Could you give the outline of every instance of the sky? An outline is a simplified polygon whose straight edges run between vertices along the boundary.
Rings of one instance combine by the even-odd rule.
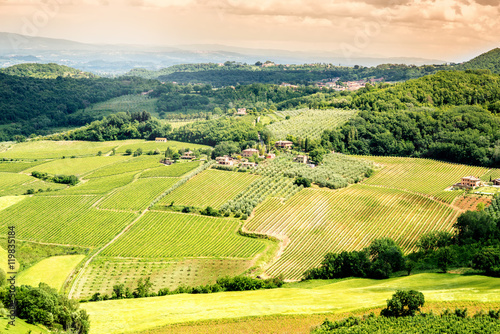
[[[319,51],[337,53],[347,56],[416,57],[449,61],[463,61],[496,47],[500,47],[500,0],[357,0],[351,1],[329,0],[21,0],[0,0],[0,31],[25,34],[30,36],[60,38],[88,43],[129,44],[172,46],[191,44],[213,44],[264,49],[276,49],[298,51]]]

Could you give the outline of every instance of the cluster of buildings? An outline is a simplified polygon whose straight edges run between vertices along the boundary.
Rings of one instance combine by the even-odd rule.
[[[477,187],[485,186],[484,182],[480,179],[474,176],[467,176],[461,178],[461,182],[454,185],[454,187],[459,188],[471,189],[475,189]],[[499,178],[492,180],[493,185],[496,186],[500,186],[500,178]]]

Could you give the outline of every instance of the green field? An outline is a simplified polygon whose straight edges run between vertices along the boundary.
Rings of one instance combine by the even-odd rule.
[[[8,322],[12,320],[6,318],[0,318],[0,334],[28,334],[26,333],[34,334],[46,334],[51,333],[47,329],[27,323],[26,321],[18,318],[15,319],[15,327],[12,326],[8,327]]]
[[[120,174],[130,172],[137,172],[152,168],[164,167],[164,165],[159,162],[162,157],[157,155],[142,155],[144,156],[132,157],[130,156],[128,160],[116,163],[110,166],[106,166],[101,168],[90,174],[85,176],[85,178],[97,178]]]
[[[187,149],[193,150],[198,149],[206,149],[211,147],[209,146],[182,142],[174,141],[160,142],[140,140],[131,140],[127,143],[119,146],[116,153],[124,153],[128,149],[134,151],[140,147],[144,153],[158,149],[163,153],[169,146],[172,150]]]
[[[111,296],[113,286],[117,284],[123,284],[132,291],[136,288],[139,279],[149,277],[153,285],[152,289],[156,291],[162,288],[174,289],[181,285],[196,286],[214,284],[219,277],[240,275],[252,265],[252,260],[245,259],[211,258],[162,259],[155,261],[146,261],[142,259],[121,259],[106,257],[98,257],[86,268],[84,273],[76,283],[75,293],[72,297],[77,299],[88,298],[97,292]]]
[[[365,184],[376,185],[412,191],[432,196],[447,203],[451,203],[458,196],[465,192],[461,190],[453,191],[443,191],[447,188],[461,181],[461,177],[473,175],[479,177],[488,172],[488,168],[456,164],[437,161],[428,159],[389,157],[379,157],[371,156],[363,158],[374,162],[381,165],[383,168],[375,173],[375,175],[364,181]]]
[[[196,168],[200,166],[200,161],[192,161],[190,162],[180,163],[176,163],[169,166],[165,165],[145,171],[141,174],[140,178],[163,177],[179,177]]]
[[[494,180],[495,179],[500,178],[500,168],[496,168],[498,169],[492,169],[482,176],[481,175],[481,180],[485,181],[486,182],[490,182],[490,180]]]
[[[140,211],[147,208],[153,200],[167,190],[179,180],[178,178],[147,178],[145,179],[139,179],[115,191],[98,204],[98,207],[102,209],[130,210]]]
[[[88,247],[93,247],[104,244],[117,234],[137,216],[133,213],[116,212],[96,209],[93,205],[99,198],[95,196],[34,196],[26,199],[1,211],[0,212],[0,230],[6,231],[6,226],[16,225],[16,237],[21,240],[25,240]],[[5,231],[0,234],[5,236]]]
[[[159,203],[165,205],[169,204],[173,201],[177,205],[200,207],[210,206],[214,208],[218,208],[223,204],[234,197],[246,188],[255,180],[260,176],[245,173],[210,170],[204,171],[193,178],[186,183],[163,198]]]
[[[67,255],[65,256],[55,256],[44,259],[33,266],[23,271],[18,275],[16,283],[18,285],[28,285],[36,287],[42,282],[57,290],[61,289],[66,279],[73,270],[83,259],[86,255]]]
[[[19,202],[25,198],[25,196],[2,196],[4,197],[0,197],[0,211],[6,208]]]
[[[27,169],[41,164],[46,163],[46,161],[44,160],[40,160],[36,161],[29,162],[25,161],[0,161],[0,172],[6,172],[17,173]]]
[[[76,195],[99,194],[105,194],[111,191],[116,188],[122,187],[132,182],[137,172],[130,172],[126,173],[108,176],[109,177],[94,178],[87,180],[81,181],[76,185],[63,190],[62,190],[56,194],[60,195]],[[51,195],[51,193],[43,193],[46,195]]]
[[[407,252],[413,249],[419,236],[426,232],[437,230],[450,231],[458,213],[446,205],[423,196],[393,189],[360,185],[355,185],[338,191],[313,189],[305,189],[295,195],[283,204],[279,199],[271,198],[256,208],[255,216],[244,225],[248,230],[282,237],[289,241],[282,255],[266,272],[273,277],[282,274],[289,279],[300,279],[306,270],[319,265],[326,253],[344,251],[359,250],[369,245],[373,239],[384,237],[391,237]]]
[[[155,258],[198,257],[214,257],[251,258],[264,249],[264,241],[243,237],[236,234],[240,223],[236,220],[168,212],[148,212],[137,222],[132,226],[130,230],[102,252],[103,256]]]
[[[60,158],[64,156],[68,158],[72,156],[77,156],[96,155],[100,150],[104,153],[111,151],[113,147],[117,147],[120,142],[98,142],[76,141],[30,141],[11,145],[9,149],[0,153],[0,158],[20,158],[29,159],[52,158]]]
[[[291,118],[287,120],[286,119],[270,124],[266,126],[273,134],[277,140],[285,140],[288,134],[295,137],[315,139],[319,139],[324,130],[331,129],[344,124],[349,119],[355,116],[356,111],[352,110],[340,110],[342,109],[326,110],[303,109],[301,110],[294,110],[293,113],[280,112],[278,115],[291,116]]]
[[[0,172],[0,196],[19,195],[25,194],[28,189],[32,189],[37,190],[42,189],[45,191],[49,188],[52,190],[62,189],[67,187],[67,185],[48,182],[43,181],[28,175],[22,174],[8,173]]]
[[[86,114],[91,113],[94,117],[107,116],[120,112],[138,112],[147,111],[153,116],[158,118],[158,114],[156,111],[156,98],[150,98],[149,96],[135,95],[126,95],[108,100],[107,101],[94,104],[90,107],[83,110],[80,110],[76,113],[81,113]]]
[[[398,289],[415,289],[424,293],[426,301],[467,301],[500,302],[500,279],[481,276],[463,276],[448,274],[421,274],[384,280],[351,279],[312,288],[300,288],[280,289],[193,295],[178,295],[128,300],[117,300],[82,304],[93,320],[91,330],[91,334],[110,333],[135,332],[173,323],[217,319],[285,314],[341,313],[358,309],[385,305],[386,300]]]
[[[45,163],[45,164],[33,167],[24,171],[29,174],[33,171],[44,172],[55,175],[57,174],[70,175],[75,175],[79,176],[108,165],[112,165],[127,159],[129,157],[121,156],[96,156],[92,157],[89,157],[69,159],[60,159]]]

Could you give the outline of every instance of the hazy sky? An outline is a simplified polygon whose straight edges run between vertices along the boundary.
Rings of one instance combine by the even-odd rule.
[[[114,43],[164,45],[199,44],[221,44],[233,46],[295,50],[306,50],[337,51],[346,55],[395,56],[414,56],[452,61],[464,60],[500,45],[500,0],[357,0],[351,1],[327,0],[112,0],[0,0],[0,31],[29,34],[34,36],[60,38],[92,43]]]

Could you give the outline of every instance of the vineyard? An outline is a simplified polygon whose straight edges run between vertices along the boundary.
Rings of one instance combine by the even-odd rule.
[[[356,114],[356,111],[349,110],[349,111],[337,109],[333,110],[312,110],[304,109],[302,110],[296,110],[287,112],[283,112],[278,115],[285,116],[290,116],[290,119],[287,119],[267,125],[267,127],[272,133],[277,140],[285,140],[288,134],[297,137],[302,138],[319,139],[323,131],[327,129],[332,129],[346,122]]]
[[[373,157],[363,157],[366,159],[382,165],[384,167],[375,173],[375,175],[366,180],[364,184],[376,185],[412,191],[431,196],[446,203],[452,203],[455,198],[465,192],[463,190],[449,191],[444,190],[461,181],[461,177],[472,175],[478,177],[488,172],[488,168],[455,164],[426,159],[390,157]]]
[[[130,172],[126,173],[113,175],[107,177],[95,178],[81,182],[75,186],[67,188],[57,193],[59,195],[81,195],[102,194],[106,194],[108,193],[116,188],[122,187],[132,182],[133,178],[137,172]],[[42,195],[52,195],[52,193],[43,193]]]
[[[6,226],[16,226],[16,236],[21,240],[25,240],[88,247],[95,247],[103,244],[111,239],[137,216],[133,213],[127,213],[98,210],[92,206],[99,197],[93,196],[36,196],[31,197],[0,211],[0,227],[2,231],[7,231]]]
[[[128,149],[134,151],[140,148],[145,152],[152,151],[158,149],[163,152],[169,147],[173,150],[186,149],[192,150],[203,149],[207,149],[211,147],[209,146],[197,144],[174,141],[160,142],[149,141],[139,140],[130,140],[125,143],[117,148],[116,153],[124,153]]]
[[[149,178],[145,179],[139,179],[115,191],[98,204],[98,207],[102,209],[131,210],[138,211],[146,209],[153,200],[177,182],[179,178]]]
[[[240,223],[235,220],[166,212],[147,212],[139,221],[134,224],[130,230],[102,252],[103,256],[155,258],[196,257],[217,257],[250,258],[264,249],[264,241],[243,237],[236,234]]]
[[[17,173],[25,170],[32,167],[45,163],[47,161],[41,160],[37,161],[30,162],[22,161],[0,161],[0,172],[6,172]]]
[[[26,142],[14,144],[9,148],[6,151],[0,152],[0,158],[36,159],[47,158],[58,158],[75,156],[81,156],[96,155],[100,150],[104,153],[109,152],[115,147],[116,147],[122,142],[97,142],[75,141],[29,141],[31,142]]]
[[[450,231],[457,215],[455,211],[443,204],[422,196],[393,189],[381,188],[359,185],[355,185],[348,188],[336,191],[327,190],[305,189],[295,195],[283,204],[279,199],[270,198],[256,209],[255,216],[244,226],[251,231],[290,238],[290,241],[282,255],[266,272],[273,277],[282,274],[289,279],[300,279],[306,270],[318,265],[326,253],[355,250],[359,250],[369,245],[373,239],[383,237],[392,237],[407,252],[413,249],[417,238],[424,233],[433,230],[441,230]]]
[[[163,166],[155,168],[142,172],[140,178],[162,177],[179,177],[196,168],[200,166],[200,161],[191,161],[193,162],[180,163],[176,163],[169,166],[161,165]]]
[[[43,172],[54,175],[58,174],[69,175],[75,175],[80,176],[105,166],[114,164],[122,161],[128,159],[128,157],[122,156],[96,156],[92,157],[59,159],[51,161],[41,165],[36,166],[26,170],[25,173],[30,173],[33,171]]]
[[[66,187],[66,185],[51,183],[40,180],[28,175],[22,174],[8,173],[0,172],[0,196],[15,195],[21,195],[25,193],[28,189],[32,189],[36,190],[43,189],[44,192],[49,188],[53,190],[62,189]]]
[[[113,286],[117,284],[123,284],[132,291],[136,288],[138,280],[145,277],[150,277],[154,291],[165,288],[173,290],[181,285],[196,286],[215,283],[218,277],[234,276],[242,273],[251,266],[251,260],[235,259],[209,258],[170,259],[154,261],[116,259],[107,257],[99,257],[90,265],[77,283],[75,298],[88,298],[97,292],[111,296]]]
[[[150,98],[149,96],[135,95],[125,95],[119,97],[108,100],[107,101],[95,104],[90,107],[78,112],[85,113],[91,113],[97,117],[100,116],[108,116],[108,115],[120,112],[138,112],[147,111],[155,117],[159,117],[156,111],[156,98]]]
[[[173,202],[177,205],[200,207],[210,206],[214,208],[218,208],[227,201],[231,199],[250,185],[258,176],[246,173],[234,172],[229,172],[210,169],[199,174],[163,198],[159,204],[167,205]]]
[[[138,172],[147,169],[151,168],[164,167],[164,165],[160,163],[161,157],[157,155],[150,156],[144,155],[146,156],[133,157],[129,157],[129,159],[125,161],[114,164],[110,166],[103,167],[90,174],[85,176],[85,178],[97,178],[120,174],[130,172]]]

